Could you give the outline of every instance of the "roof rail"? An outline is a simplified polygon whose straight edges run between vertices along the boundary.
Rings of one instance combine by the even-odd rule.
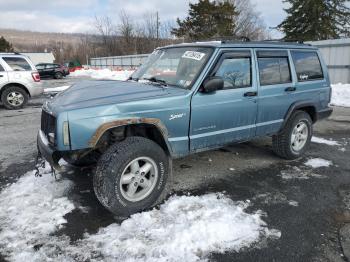
[[[303,40],[293,40],[295,39],[286,40],[282,38],[280,39],[266,39],[261,41],[266,42],[281,42],[289,44],[302,44],[311,46],[310,44],[306,43],[305,44]]]
[[[219,37],[214,37],[204,40],[200,40],[200,42],[207,42],[220,41],[222,43],[239,42],[248,42],[251,40],[248,37],[244,36],[240,37],[232,36],[217,36]]]
[[[17,55],[21,55],[21,53],[15,52],[0,52],[1,55],[7,55],[12,54]]]

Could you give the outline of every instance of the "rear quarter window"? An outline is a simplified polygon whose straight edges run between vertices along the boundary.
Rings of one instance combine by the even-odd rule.
[[[3,57],[3,59],[13,71],[31,71],[32,69],[31,65],[23,58],[19,57]]]
[[[267,85],[272,85],[288,83],[292,82],[290,69],[289,64],[288,53],[285,51],[274,51],[276,52],[271,51],[265,52],[267,51],[257,52],[258,58],[259,75],[260,81],[260,85],[264,86]]]
[[[5,71],[2,65],[0,63],[0,72],[1,72]]]
[[[297,76],[299,82],[310,81],[315,80],[319,80],[324,78],[324,76],[319,58],[317,52],[303,51],[291,51],[292,57],[294,63]]]

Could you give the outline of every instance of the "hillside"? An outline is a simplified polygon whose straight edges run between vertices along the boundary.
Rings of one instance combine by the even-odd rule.
[[[0,36],[4,36],[9,42],[11,42],[16,51],[27,52],[38,52],[47,50],[48,51],[58,44],[65,45],[70,45],[74,46],[81,42],[84,37],[83,34],[56,33],[37,32],[29,31],[25,31],[9,29],[0,29]]]

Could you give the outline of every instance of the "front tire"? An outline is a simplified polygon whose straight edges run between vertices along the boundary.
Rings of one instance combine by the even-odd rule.
[[[23,108],[27,103],[29,97],[25,90],[19,87],[15,86],[10,86],[3,91],[1,95],[1,100],[3,104],[7,109],[14,110]]]
[[[275,153],[281,157],[285,158],[290,160],[298,158],[304,154],[310,143],[312,136],[313,131],[311,118],[309,114],[303,111],[295,111],[289,119],[286,124],[282,131],[278,134],[273,136],[272,139],[273,149]]]
[[[165,197],[167,189],[166,184],[169,179],[171,173],[168,157],[160,146],[151,140],[141,137],[128,137],[123,141],[112,145],[99,159],[93,180],[94,190],[97,197],[101,204],[111,212],[118,216],[125,217],[129,216],[134,213],[139,212],[152,207],[161,201]]]

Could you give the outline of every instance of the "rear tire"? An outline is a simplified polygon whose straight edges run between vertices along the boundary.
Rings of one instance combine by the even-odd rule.
[[[169,158],[161,147],[151,140],[141,137],[127,137],[124,141],[114,144],[102,155],[97,164],[96,171],[93,178],[94,191],[101,204],[111,212],[120,217],[127,217],[133,214],[150,208],[161,202],[166,195],[167,188],[166,184],[171,175],[170,164]]]
[[[62,79],[63,78],[63,74],[59,72],[57,72],[56,74],[55,72],[54,78],[57,79]]]
[[[7,88],[2,92],[1,96],[1,100],[3,104],[7,109],[14,110],[23,108],[27,103],[29,98],[29,96],[25,90],[17,86],[11,86]]]
[[[279,156],[283,158],[291,160],[299,157],[303,155],[308,147],[310,143],[312,136],[313,131],[311,118],[309,114],[303,111],[295,111],[288,120],[285,126],[280,133],[272,137],[272,143],[274,152]]]

